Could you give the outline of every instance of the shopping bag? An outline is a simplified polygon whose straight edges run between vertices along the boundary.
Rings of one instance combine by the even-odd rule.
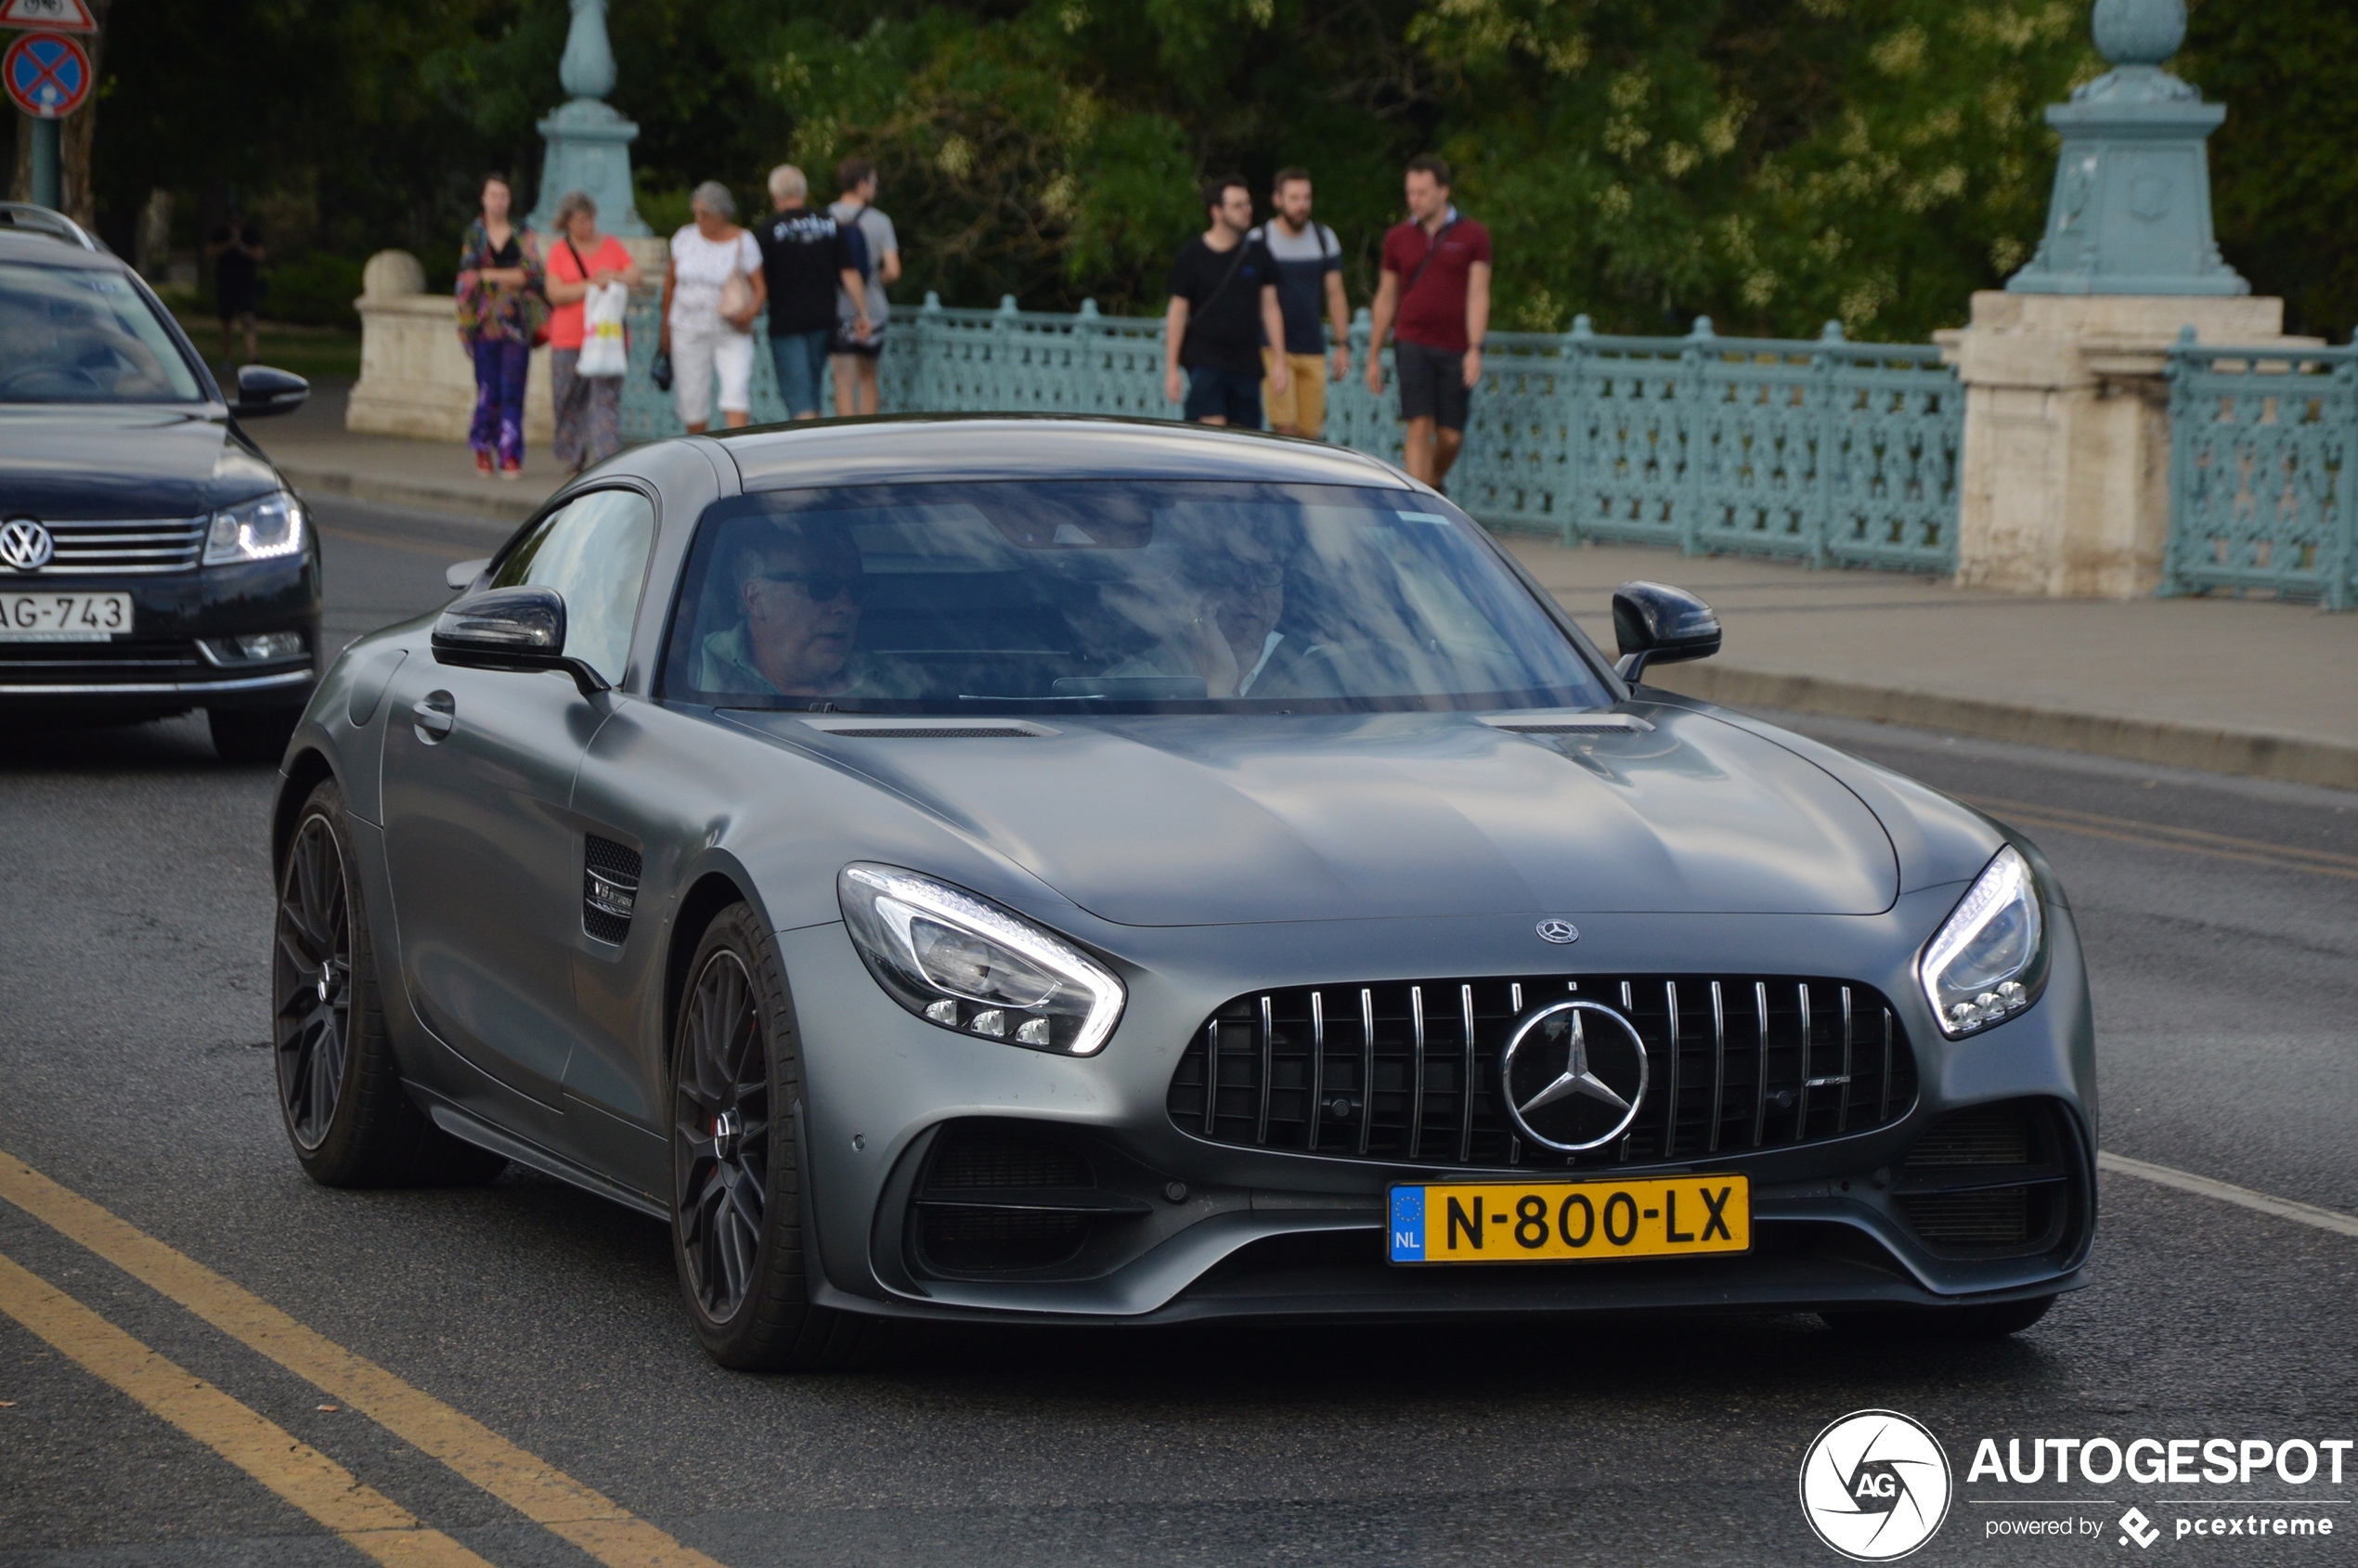
[[[623,325],[629,290],[619,281],[590,287],[584,300],[584,337],[575,373],[583,378],[611,378],[624,376],[628,369]]]

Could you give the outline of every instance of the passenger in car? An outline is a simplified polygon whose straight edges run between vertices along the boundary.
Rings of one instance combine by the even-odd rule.
[[[849,537],[837,529],[809,527],[790,517],[741,525],[729,567],[735,623],[706,633],[700,644],[693,683],[701,692],[797,698],[868,699],[913,698],[923,693],[923,683],[914,670],[892,656],[855,651],[862,611],[874,586]]]
[[[1160,639],[1155,646],[1123,660],[1103,673],[1111,678],[1202,675],[1208,698],[1245,697],[1268,678],[1273,666],[1290,662],[1300,653],[1276,628],[1285,609],[1286,567],[1276,544],[1254,533],[1238,530],[1222,540],[1221,549],[1189,551],[1169,594],[1142,595],[1129,609],[1139,624],[1156,628]]]

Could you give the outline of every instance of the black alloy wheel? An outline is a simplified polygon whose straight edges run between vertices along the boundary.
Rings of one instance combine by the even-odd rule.
[[[273,942],[273,1037],[279,1105],[296,1157],[311,1179],[330,1186],[480,1184],[504,1171],[506,1159],[446,1134],[411,1101],[400,1080],[382,1013],[370,931],[349,846],[351,837],[340,788],[330,778],[318,784],[305,800],[284,852]]]
[[[674,1254],[686,1303],[700,1340],[718,1363],[742,1369],[819,1371],[872,1364],[885,1349],[888,1325],[881,1319],[816,1306],[810,1302],[809,1257],[801,1226],[802,1174],[799,1136],[802,1088],[799,1047],[784,971],[773,940],[749,905],[739,901],[714,915],[697,946],[677,1009],[671,1053]]]
[[[330,815],[314,810],[304,815],[290,848],[278,914],[274,959],[277,1075],[288,1130],[300,1151],[317,1151],[330,1135],[347,1068],[350,1039],[352,918],[343,850]]]
[[[738,1314],[753,1283],[768,1201],[771,1105],[768,1054],[751,978],[738,955],[724,946],[711,954],[694,979],[682,1017],[675,1106],[675,1195],[688,1285],[706,1315],[717,1323],[727,1323]]]

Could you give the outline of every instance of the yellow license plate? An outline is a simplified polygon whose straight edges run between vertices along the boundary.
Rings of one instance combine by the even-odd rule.
[[[1389,1258],[1399,1264],[1612,1260],[1746,1252],[1750,1247],[1749,1184],[1743,1174],[1711,1174],[1631,1180],[1401,1185],[1390,1188]]]

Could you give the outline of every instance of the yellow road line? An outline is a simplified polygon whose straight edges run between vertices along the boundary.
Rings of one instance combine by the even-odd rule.
[[[486,1561],[440,1531],[421,1526],[416,1517],[332,1460],[243,1404],[188,1372],[15,1262],[0,1255],[0,1309],[64,1355],[210,1449],[365,1553],[392,1568],[491,1568]]]
[[[614,1568],[722,1568],[719,1564],[470,1418],[323,1336],[236,1284],[1,1151],[0,1195],[240,1342],[314,1384],[338,1402],[360,1412],[521,1513]]]
[[[2358,881],[2358,857],[2274,844],[2198,830],[2170,827],[2054,807],[1987,797],[1959,797],[1968,803],[2026,827],[2047,828],[2106,840]]]

